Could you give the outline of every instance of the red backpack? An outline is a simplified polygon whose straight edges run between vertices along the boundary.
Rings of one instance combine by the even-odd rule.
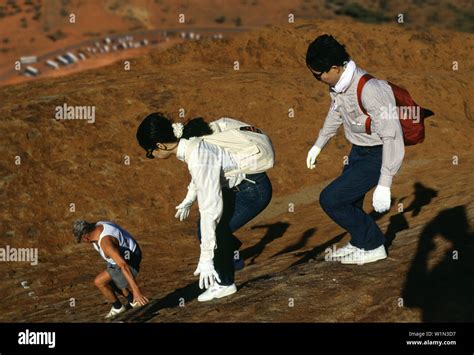
[[[388,82],[392,89],[395,99],[404,138],[404,144],[407,146],[424,142],[425,134],[424,119],[433,115],[433,112],[416,104],[412,98],[408,91],[390,82]],[[371,134],[371,118],[365,109],[362,104],[361,97],[362,90],[365,84],[374,77],[369,74],[365,74],[360,78],[357,89],[357,98],[360,109],[367,117],[365,124],[366,132],[367,134]],[[419,122],[415,122],[413,115],[413,109],[419,110]]]

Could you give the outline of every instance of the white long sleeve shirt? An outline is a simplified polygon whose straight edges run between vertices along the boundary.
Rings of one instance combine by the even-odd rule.
[[[356,68],[354,75],[348,88],[343,92],[338,94],[331,90],[330,94],[332,103],[315,145],[322,149],[326,144],[336,133],[340,125],[343,125],[346,139],[353,144],[363,146],[373,146],[383,144],[383,149],[381,173],[378,184],[387,187],[391,187],[393,177],[398,171],[401,166],[404,156],[404,143],[401,125],[397,116],[391,119],[386,119],[383,114],[390,106],[395,108],[396,104],[392,89],[386,81],[374,79],[369,80],[364,87],[361,96],[362,104],[372,119],[372,135],[365,134],[365,120],[367,116],[360,110],[357,100],[357,85],[359,80],[366,72],[360,68]]]
[[[230,153],[218,146],[201,140],[197,146],[190,152],[190,157],[186,156],[186,147],[188,143],[188,139],[181,139],[178,144],[177,155],[178,159],[186,162],[192,178],[188,188],[196,191],[200,215],[201,241],[201,251],[205,253],[207,257],[213,258],[213,251],[216,246],[216,227],[219,222],[223,212],[223,205],[222,188],[225,187],[231,188],[240,184],[246,175],[240,173],[229,177],[225,177],[224,173],[238,168],[235,157]],[[199,138],[192,137],[190,140]]]

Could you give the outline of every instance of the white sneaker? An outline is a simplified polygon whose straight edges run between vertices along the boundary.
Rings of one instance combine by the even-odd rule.
[[[341,261],[342,264],[355,264],[362,265],[368,263],[374,262],[379,260],[387,258],[386,250],[383,244],[377,248],[372,250],[367,250],[359,249],[352,253],[342,258]]]
[[[116,317],[118,315],[126,311],[126,308],[123,304],[122,307],[118,309],[112,307],[108,314],[105,317],[105,319],[112,319]]]
[[[222,298],[233,294],[237,292],[237,289],[235,284],[234,284],[227,286],[220,285],[216,282],[215,284],[200,295],[199,294],[198,301],[200,302],[204,302],[209,301],[215,298]]]
[[[358,248],[354,246],[349,242],[344,246],[340,248],[333,248],[336,250],[330,254],[329,260],[335,261],[339,261],[339,259],[356,251],[361,249]]]

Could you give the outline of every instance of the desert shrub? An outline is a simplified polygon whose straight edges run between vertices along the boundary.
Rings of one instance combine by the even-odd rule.
[[[233,20],[234,24],[238,27],[242,26],[242,21],[241,17],[238,17]]]
[[[214,20],[216,23],[220,23],[221,24],[225,22],[226,18],[225,16],[221,16],[219,17]]]
[[[386,16],[381,12],[368,9],[357,3],[347,3],[349,4],[344,4],[341,8],[335,11],[337,15],[344,15],[352,17],[360,21],[370,23],[377,23],[389,21],[390,17]]]

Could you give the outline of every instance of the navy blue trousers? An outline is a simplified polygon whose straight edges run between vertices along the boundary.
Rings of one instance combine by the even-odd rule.
[[[217,248],[214,252],[214,266],[219,276],[221,285],[230,285],[234,283],[234,256],[242,244],[232,233],[237,230],[254,218],[266,208],[270,201],[272,196],[272,185],[266,173],[262,173],[245,176],[249,179],[257,183],[254,184],[245,180],[236,187],[231,189],[225,188],[222,189],[223,197],[223,214],[216,228],[216,240]],[[201,241],[200,219],[198,219],[198,237]]]
[[[359,248],[370,250],[374,249],[384,244],[384,235],[372,217],[363,211],[363,202],[366,193],[377,185],[380,176],[380,172],[382,161],[382,145],[367,147],[353,145],[349,157],[349,163],[344,167],[341,175],[332,182],[321,192],[319,201],[322,208],[336,223],[350,233],[351,237],[351,244]]]

